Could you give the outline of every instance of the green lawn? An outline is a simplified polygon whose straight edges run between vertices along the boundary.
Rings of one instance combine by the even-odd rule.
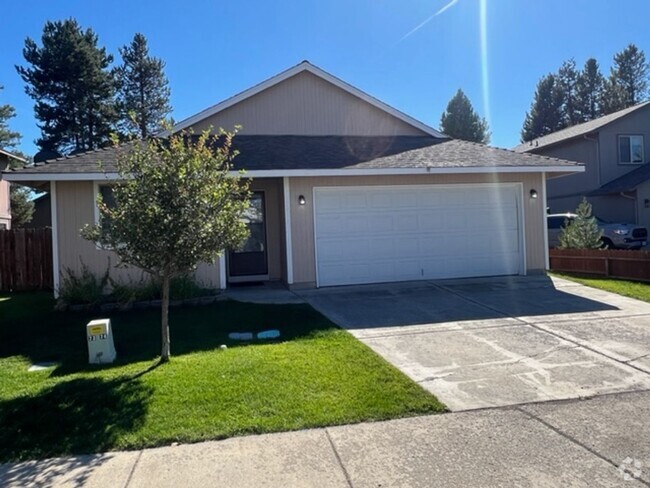
[[[625,296],[645,301],[650,302],[650,283],[635,282],[608,278],[579,276],[566,274],[553,273],[553,275],[580,283],[592,287],[616,293]]]
[[[116,365],[101,367],[88,365],[84,325],[99,314],[52,312],[53,303],[48,294],[27,294],[0,295],[0,462],[162,445],[174,442],[192,442],[252,433],[273,432],[445,411],[442,404],[346,332],[339,329],[308,305],[256,305],[227,301],[204,307],[173,309],[170,314],[172,345],[172,362],[158,366],[156,361],[159,350],[159,312],[154,310],[109,313],[112,320],[118,355]],[[233,345],[227,338],[228,332],[262,330],[276,327],[282,331],[282,341],[268,344]],[[26,372],[32,362],[55,361],[61,365],[48,371]],[[219,344],[229,344],[228,350],[219,350]]]

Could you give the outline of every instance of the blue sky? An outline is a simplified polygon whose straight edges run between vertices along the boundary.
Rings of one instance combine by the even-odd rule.
[[[442,110],[458,88],[463,89],[483,116],[488,106],[493,146],[510,147],[517,144],[524,115],[529,107],[537,80],[545,73],[556,70],[562,61],[573,56],[580,66],[590,55],[597,58],[604,72],[608,72],[613,54],[632,42],[650,53],[650,3],[646,0],[485,0],[485,49],[481,45],[480,0],[434,0],[277,0],[219,1],[119,0],[32,0],[28,2],[7,2],[2,8],[2,28],[0,32],[0,82],[6,89],[0,92],[0,103],[11,103],[19,113],[10,126],[23,134],[22,151],[35,153],[34,140],[40,135],[33,114],[33,101],[24,94],[24,86],[13,65],[24,64],[22,50],[26,36],[39,40],[45,21],[75,17],[85,27],[92,27],[100,37],[100,44],[116,55],[119,47],[129,42],[136,31],[148,37],[152,54],[166,60],[175,120],[180,120],[257,83],[305,59],[431,126],[438,127]],[[446,6],[450,6],[437,16],[431,16]]]

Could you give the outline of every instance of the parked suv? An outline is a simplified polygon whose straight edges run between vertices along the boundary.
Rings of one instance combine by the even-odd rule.
[[[612,249],[616,248],[625,249],[638,249],[646,245],[647,241],[647,228],[632,224],[624,223],[611,223],[595,217],[599,227],[602,231],[602,236],[603,246]],[[572,221],[577,214],[569,213],[547,215],[549,247],[557,247],[559,244],[559,238],[563,225],[566,220]]]

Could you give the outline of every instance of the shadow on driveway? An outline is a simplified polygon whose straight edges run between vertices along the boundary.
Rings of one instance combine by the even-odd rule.
[[[325,288],[301,292],[302,296],[313,306],[339,325],[348,329],[359,329],[501,319],[508,317],[589,313],[619,310],[615,306],[569,293],[555,287],[552,280],[545,276],[529,277],[504,277],[485,279],[433,281]]]

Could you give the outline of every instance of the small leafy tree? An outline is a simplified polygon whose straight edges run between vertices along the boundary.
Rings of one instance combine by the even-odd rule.
[[[112,187],[116,205],[110,206],[99,197],[100,221],[97,225],[84,227],[82,237],[112,248],[122,264],[135,265],[162,282],[162,341],[161,362],[169,361],[170,345],[168,314],[170,279],[191,272],[202,262],[213,263],[226,249],[239,247],[249,234],[242,217],[249,204],[249,181],[231,174],[232,162],[237,153],[231,150],[233,134],[220,130],[218,136],[212,136],[208,130],[197,137],[185,132],[174,134],[166,139],[153,139],[120,146],[117,167],[120,180]]]
[[[594,249],[602,247],[602,231],[598,226],[596,219],[592,215],[592,207],[584,197],[576,210],[576,217],[572,222],[566,220],[559,238],[559,249]]]

